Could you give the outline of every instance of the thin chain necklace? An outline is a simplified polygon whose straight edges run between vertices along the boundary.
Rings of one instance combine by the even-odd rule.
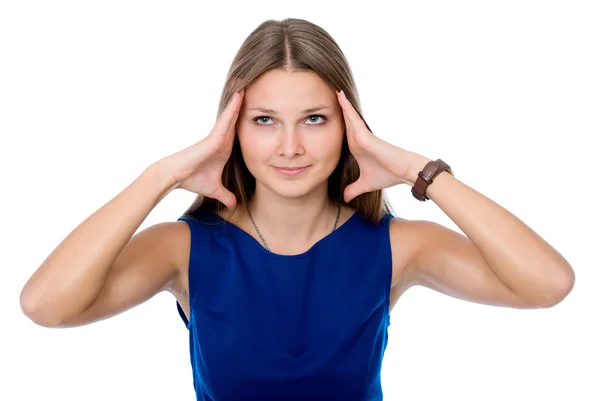
[[[254,220],[249,207],[246,203],[246,207],[251,221],[254,228],[262,242],[264,247],[270,252],[272,252],[271,251],[265,240],[259,230]],[[338,203],[336,217],[332,232],[336,229],[339,220],[341,209],[341,205],[342,204]]]

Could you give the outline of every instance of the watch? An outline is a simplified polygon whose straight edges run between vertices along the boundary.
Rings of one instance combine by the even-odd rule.
[[[411,191],[415,198],[420,201],[426,201],[431,199],[425,195],[427,187],[431,184],[436,176],[444,171],[448,171],[453,176],[455,176],[450,166],[440,159],[428,162],[424,168],[418,173],[418,177]]]

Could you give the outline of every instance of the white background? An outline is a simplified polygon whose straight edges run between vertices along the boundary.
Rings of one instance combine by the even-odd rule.
[[[385,400],[599,400],[598,292],[598,135],[600,131],[600,15],[595,1],[518,1],[436,1],[383,3],[273,2],[108,1],[4,1],[0,7],[0,63],[1,263],[0,400],[135,400],[194,400],[187,333],[170,294],[163,292],[149,301],[112,319],[73,329],[49,329],[35,325],[22,314],[19,304],[20,289],[43,260],[79,223],[125,188],[147,165],[204,137],[214,125],[219,95],[231,60],[247,35],[266,18],[304,17],[328,30],[344,51],[355,75],[366,120],[377,135],[398,146],[432,158],[442,158],[453,167],[457,178],[509,209],[561,252],[574,267],[577,279],[573,292],[557,307],[541,310],[518,310],[468,303],[422,288],[410,289],[394,308],[382,375]],[[432,202],[418,203],[405,185],[387,191],[398,216],[410,219],[429,219],[457,230],[453,222]],[[140,227],[178,219],[196,195],[179,189],[163,200]]]

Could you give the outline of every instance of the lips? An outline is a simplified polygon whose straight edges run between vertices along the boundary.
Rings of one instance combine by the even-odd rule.
[[[303,166],[301,167],[275,167],[275,168],[283,170],[287,170],[291,171],[301,169],[308,167],[309,166]]]
[[[274,167],[276,171],[285,176],[295,176],[301,174],[310,168],[310,164],[309,166],[299,167]]]

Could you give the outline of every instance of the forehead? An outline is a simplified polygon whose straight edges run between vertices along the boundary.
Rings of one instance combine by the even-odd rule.
[[[312,71],[287,71],[276,69],[263,74],[246,87],[244,98],[244,109],[259,107],[272,109],[278,112],[296,112],[320,105],[334,107],[337,103],[337,98],[334,89],[324,80]]]

